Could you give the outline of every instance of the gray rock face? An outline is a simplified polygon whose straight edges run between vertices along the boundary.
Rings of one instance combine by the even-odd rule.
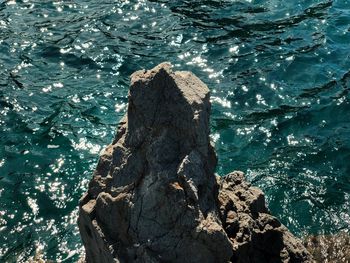
[[[88,262],[241,262],[311,262],[311,258],[299,240],[293,237],[277,219],[270,215],[265,205],[264,196],[259,189],[251,187],[244,180],[242,173],[235,172],[223,178],[215,177],[214,172],[217,160],[215,152],[209,141],[209,117],[210,111],[209,90],[206,85],[190,72],[172,72],[170,63],[163,63],[151,70],[135,72],[131,77],[128,108],[127,113],[120,123],[115,139],[102,153],[87,192],[80,201],[80,206],[78,223]]]
[[[218,199],[220,212],[223,226],[232,243],[233,256],[230,261],[239,263],[278,262],[313,262],[312,258],[303,245],[301,241],[295,238],[278,220],[270,214],[266,206],[263,192],[259,189],[251,186],[244,179],[243,172],[233,172],[223,177],[218,177],[218,183],[220,186]]]

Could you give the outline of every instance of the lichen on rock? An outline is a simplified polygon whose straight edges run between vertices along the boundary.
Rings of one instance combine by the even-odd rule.
[[[264,195],[259,189],[252,187],[245,181],[242,173],[235,172],[221,178],[214,175],[217,161],[215,151],[209,140],[209,124],[210,106],[209,89],[205,84],[190,72],[173,72],[169,63],[162,63],[151,70],[132,73],[127,113],[121,121],[114,139],[101,155],[86,194],[81,198],[78,223],[88,262],[260,262],[312,262],[311,257],[300,241],[293,236],[275,217],[271,216],[265,204]]]

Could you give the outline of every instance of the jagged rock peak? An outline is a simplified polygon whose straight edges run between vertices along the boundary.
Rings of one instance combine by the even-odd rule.
[[[83,241],[86,248],[86,260],[93,262],[112,262],[115,258],[122,262],[160,262],[164,261],[193,262],[228,262],[232,254],[230,241],[222,227],[216,203],[217,187],[214,171],[216,163],[216,157],[209,140],[209,116],[210,112],[209,91],[206,85],[190,72],[172,72],[170,64],[164,63],[148,71],[138,71],[131,76],[131,82],[127,114],[122,121],[113,143],[109,145],[101,157],[86,195],[82,198],[79,221]]]
[[[86,262],[93,262],[244,262],[309,262],[310,258],[304,247],[270,214],[265,204],[263,192],[245,182],[242,173],[233,173],[220,179],[214,175],[217,158],[209,139],[209,119],[210,111],[209,90],[205,84],[190,72],[173,72],[169,63],[162,63],[151,70],[132,73],[127,113],[121,121],[114,139],[101,155],[87,192],[81,199],[78,222],[82,240],[86,250]],[[269,261],[269,256],[278,261]]]

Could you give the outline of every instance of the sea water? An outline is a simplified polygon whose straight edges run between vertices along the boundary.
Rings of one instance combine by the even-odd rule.
[[[76,223],[78,200],[85,191],[100,152],[112,139],[118,122],[126,111],[129,75],[136,70],[152,67],[163,61],[170,61],[176,70],[190,70],[205,82],[211,90],[212,111],[211,118],[211,138],[215,143],[219,159],[217,174],[223,175],[233,170],[245,171],[248,180],[264,191],[271,211],[297,236],[348,231],[350,222],[350,110],[349,98],[350,72],[350,0],[296,0],[290,1],[268,0],[115,0],[85,1],[1,0],[0,8],[0,262],[25,262],[36,253],[54,261],[75,262],[83,251]]]

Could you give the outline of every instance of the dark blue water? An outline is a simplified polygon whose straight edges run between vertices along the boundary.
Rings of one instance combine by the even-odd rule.
[[[101,149],[111,141],[117,123],[125,111],[130,73],[141,68],[150,68],[163,61],[171,61],[178,69],[194,71],[212,90],[212,137],[215,142],[219,158],[218,172],[221,176],[232,170],[243,170],[251,182],[264,190],[272,212],[297,235],[302,236],[314,233],[335,233],[340,230],[348,231],[350,222],[350,111],[349,97],[350,77],[350,2],[346,0],[297,0],[293,1],[263,0],[234,1],[204,0],[170,1],[166,0],[92,1],[0,0],[0,262],[25,262],[39,250],[46,259],[71,262],[78,259],[82,250],[76,222],[78,200],[86,188]]]

